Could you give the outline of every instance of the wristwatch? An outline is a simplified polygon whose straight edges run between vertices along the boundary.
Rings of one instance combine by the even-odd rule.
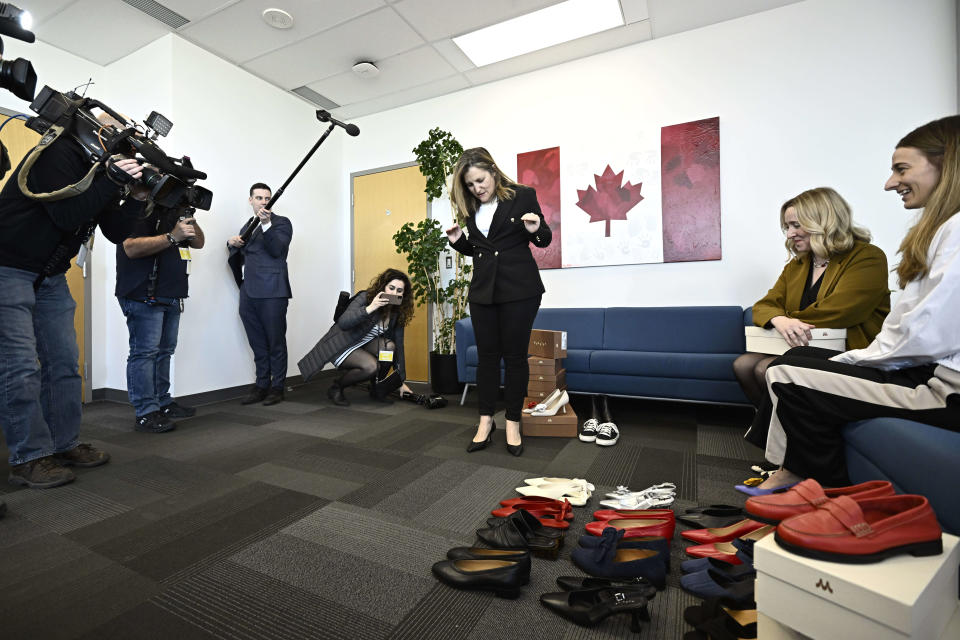
[[[170,234],[169,232],[165,234],[167,239],[170,243],[172,245],[176,245],[179,243],[178,242],[171,233]]]

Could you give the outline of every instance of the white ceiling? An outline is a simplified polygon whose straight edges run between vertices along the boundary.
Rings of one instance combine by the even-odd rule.
[[[620,0],[625,26],[479,68],[472,64],[453,42],[453,37],[560,2],[553,0],[14,0],[14,4],[30,11],[36,17],[33,30],[42,41],[99,64],[109,64],[172,32],[283,89],[316,97],[317,103],[342,119],[369,114],[639,42],[665,36],[789,4],[800,0]],[[266,8],[281,8],[294,16],[293,28],[277,31],[260,18]],[[359,61],[373,61],[381,71],[377,77],[359,77],[350,70]],[[180,20],[172,26],[155,17],[159,11]]]

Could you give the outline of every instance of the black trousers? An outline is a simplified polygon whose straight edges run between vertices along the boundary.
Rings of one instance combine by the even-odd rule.
[[[529,377],[528,348],[531,331],[541,302],[541,295],[520,300],[497,304],[486,304],[470,303],[471,320],[475,335],[478,353],[478,364],[477,381],[480,415],[494,415],[500,384],[500,362],[504,363],[504,388],[505,416],[507,420],[516,421],[520,420]]]
[[[766,447],[768,459],[803,477],[812,477],[825,486],[843,486],[849,484],[842,430],[847,423],[877,417],[895,417],[956,431],[960,429],[960,372],[933,364],[894,370],[883,370],[827,360],[839,352],[811,347],[797,347],[772,362],[766,375],[769,397],[757,414],[750,433],[768,430]],[[761,424],[766,417],[768,424]]]
[[[250,298],[241,287],[239,306],[239,312],[250,346],[253,351],[256,370],[256,386],[263,388],[283,389],[287,369],[286,318],[288,298]]]

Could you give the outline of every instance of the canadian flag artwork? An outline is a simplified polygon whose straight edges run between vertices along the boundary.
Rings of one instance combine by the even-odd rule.
[[[547,222],[553,231],[553,243],[546,249],[531,248],[541,269],[610,265],[712,260],[721,259],[720,224],[719,117],[660,128],[659,150],[644,134],[628,140],[641,148],[613,151],[608,144],[598,144],[607,150],[599,153],[597,146],[572,143],[564,148],[564,160],[561,164],[560,146],[523,153],[517,155],[517,176],[519,181],[537,189],[538,200]]]

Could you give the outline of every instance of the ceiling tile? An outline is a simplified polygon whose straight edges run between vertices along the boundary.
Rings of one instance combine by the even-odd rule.
[[[216,12],[236,3],[240,0],[155,0],[160,4],[175,12],[189,20],[194,21]]]
[[[334,28],[250,61],[242,66],[265,79],[286,89],[290,89],[347,71],[358,61],[371,61],[376,62],[425,43],[391,8],[384,8],[356,19]]]
[[[34,19],[34,27],[40,26],[43,21],[78,0],[22,0],[13,3],[22,9],[30,12]]]
[[[451,39],[444,39],[432,43],[435,49],[455,68],[459,71],[466,71],[477,67]]]
[[[473,85],[480,84],[528,72],[647,40],[651,38],[650,25],[648,21],[643,21],[602,32],[557,45],[521,56],[464,72]]]
[[[794,3],[801,0],[725,0],[721,3],[714,0],[647,0],[652,29],[653,37],[658,38],[763,11]]]
[[[225,9],[177,31],[191,41],[236,63],[244,63],[274,50],[290,45],[375,9],[384,7],[384,0],[353,0],[346,2],[339,0],[242,0]],[[292,15],[294,23],[290,29],[282,30],[270,27],[262,19],[263,10],[278,6]]]
[[[621,9],[625,20],[625,24],[630,24],[648,19],[649,15],[647,0],[620,0]]]
[[[308,84],[309,88],[342,105],[346,105],[386,95],[411,87],[440,79],[454,74],[455,70],[431,46],[424,46],[417,49],[384,60],[377,63],[381,73],[374,77],[362,78],[350,71]]]
[[[392,6],[410,22],[419,33],[429,41],[453,37],[555,4],[562,0],[485,0],[474,2],[462,2],[452,3],[448,0],[401,0]]]
[[[458,74],[446,78],[384,96],[338,108],[332,112],[339,119],[348,119],[379,112],[427,99],[452,93],[468,87],[469,83],[462,75]]]
[[[68,52],[101,65],[106,65],[135,51],[170,32],[166,25],[118,0],[79,0],[44,22],[35,32],[38,38]],[[123,25],[123,29],[115,28],[115,25]]]

